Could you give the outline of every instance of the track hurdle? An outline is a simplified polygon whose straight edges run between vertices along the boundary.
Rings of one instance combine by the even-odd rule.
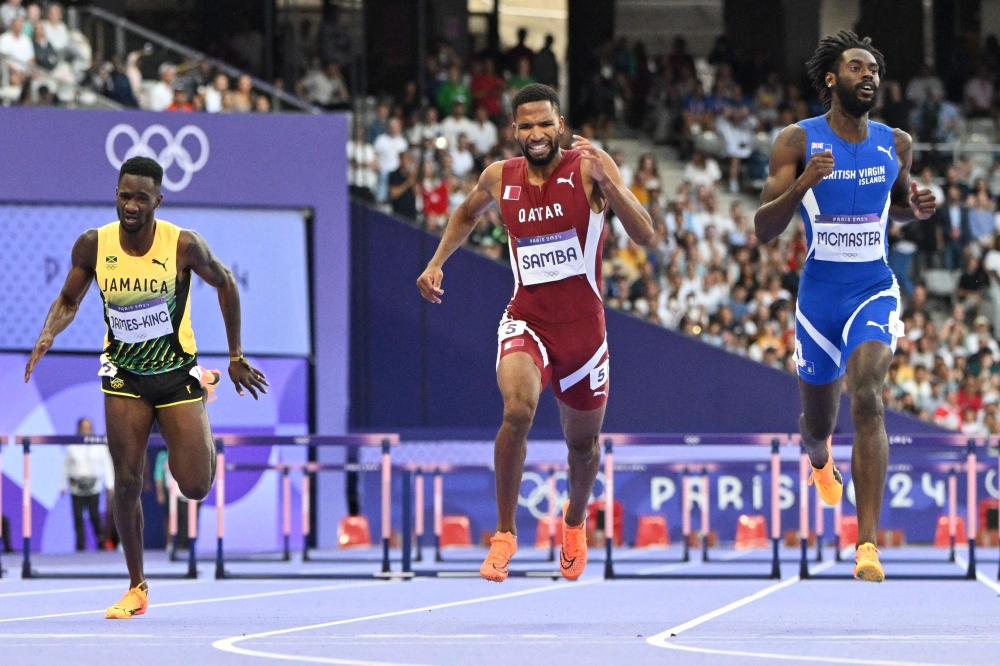
[[[609,579],[763,579],[780,578],[780,512],[778,500],[780,491],[781,445],[790,439],[786,434],[712,435],[603,434],[601,438],[604,444],[605,506],[605,557],[604,578]],[[770,447],[770,455],[760,453],[755,456],[760,462],[771,460],[772,552],[769,560],[729,560],[725,564],[771,564],[768,572],[713,572],[706,570],[675,572],[626,573],[615,570],[614,519],[608,520],[607,516],[613,516],[614,502],[615,447],[655,446],[668,448],[667,456],[674,462],[658,464],[644,463],[645,467],[669,466],[678,462],[692,461],[692,454],[699,445],[752,445],[759,451],[764,446]],[[689,562],[691,558],[687,545],[691,535],[692,476],[686,466],[682,472],[682,530],[685,544],[682,558],[674,560],[629,558],[618,562],[667,564]],[[706,465],[699,465],[698,481],[702,489],[703,499],[700,514],[701,563],[716,562],[709,553],[710,515],[710,485]]]
[[[217,544],[215,562],[215,578],[220,579],[360,579],[393,577],[390,560],[391,530],[391,487],[392,475],[391,448],[400,441],[397,434],[360,434],[339,436],[309,436],[287,437],[224,435],[217,438],[216,494],[217,518]],[[379,465],[372,467],[381,473],[381,560],[346,558],[322,559],[309,555],[306,544],[309,533],[309,521],[311,509],[308,491],[318,472],[330,470],[335,471],[368,470],[368,466],[356,464],[329,464],[309,463],[298,465],[285,464],[278,466],[226,466],[225,451],[236,446],[272,446],[276,445],[312,447],[331,446],[344,447],[353,446],[380,447],[381,456]],[[283,545],[282,561],[290,560],[291,513],[292,509],[290,472],[294,469],[302,471],[303,491],[302,510],[303,562],[349,563],[358,562],[380,564],[380,572],[327,572],[321,571],[271,572],[234,572],[227,569],[224,544],[225,534],[225,477],[227,469],[281,468],[281,516]]]

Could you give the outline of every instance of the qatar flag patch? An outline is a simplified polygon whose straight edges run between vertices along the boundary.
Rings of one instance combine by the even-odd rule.
[[[519,200],[521,192],[521,186],[506,186],[502,197],[504,200],[508,200],[515,201]]]
[[[504,350],[508,350],[515,347],[524,347],[524,339],[514,339],[509,341],[504,344]]]

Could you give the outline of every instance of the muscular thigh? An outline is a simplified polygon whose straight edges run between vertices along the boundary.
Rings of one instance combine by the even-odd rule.
[[[144,399],[105,394],[105,412],[109,450],[114,464],[117,477],[121,478],[130,473],[141,479],[141,475],[144,468],[147,441],[154,421],[154,407]]]
[[[192,482],[207,475],[211,479],[215,453],[208,417],[204,402],[198,401],[157,409],[156,416],[160,431],[167,445],[169,466],[172,474],[182,485],[188,480]]]

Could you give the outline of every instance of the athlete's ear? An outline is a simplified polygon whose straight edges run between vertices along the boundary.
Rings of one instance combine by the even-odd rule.
[[[561,136],[565,131],[565,118],[561,115],[560,114],[558,123],[559,133]]]
[[[836,75],[829,71],[826,75],[825,81],[828,88],[833,87],[836,81]]]
[[[159,206],[162,201],[163,196],[162,193],[159,193],[156,198],[153,208],[154,210],[159,207]]]

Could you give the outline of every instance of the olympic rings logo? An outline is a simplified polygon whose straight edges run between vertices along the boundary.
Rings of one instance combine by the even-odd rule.
[[[548,509],[549,485],[548,476],[534,471],[525,470],[522,475],[521,489],[518,498],[518,505],[526,507],[535,518],[539,519],[548,516]],[[555,501],[557,515],[568,498],[568,472],[564,471],[556,471],[554,475],[556,484]],[[604,491],[604,472],[599,472],[595,483],[595,487],[590,498],[591,502],[602,498]],[[524,495],[529,486],[531,490]],[[596,493],[600,486],[600,494]]]
[[[544,276],[550,278],[557,277],[561,274],[560,273],[559,271],[546,271],[545,273],[544,271]]]
[[[159,124],[150,125],[140,136],[137,130],[128,124],[122,123],[112,128],[107,136],[105,148],[108,160],[115,169],[119,169],[126,160],[138,156],[148,157],[157,161],[164,170],[163,187],[172,192],[182,191],[190,184],[193,174],[201,170],[207,162],[209,155],[209,143],[206,135],[202,129],[193,125],[183,126],[175,136],[169,129]],[[124,133],[133,143],[123,157],[119,159],[115,147],[115,140]],[[189,137],[196,139],[199,145],[198,159],[194,160],[190,153],[184,145],[184,140]],[[175,163],[183,172],[183,176],[177,181],[172,180],[167,172]],[[150,145],[150,140],[154,137],[160,137],[166,144],[158,154]]]

